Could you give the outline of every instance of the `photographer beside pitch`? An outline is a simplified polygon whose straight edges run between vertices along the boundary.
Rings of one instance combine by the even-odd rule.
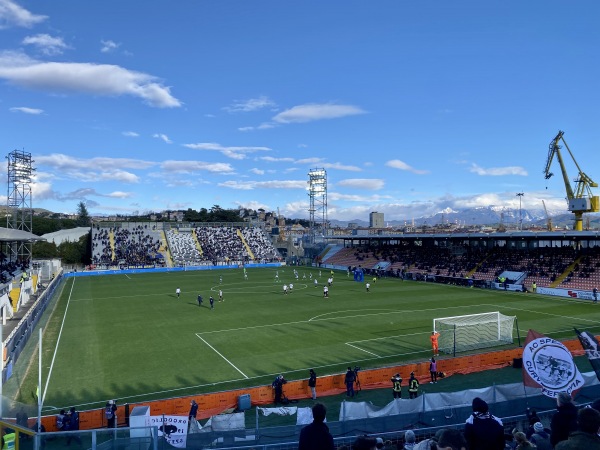
[[[283,389],[283,385],[287,383],[287,380],[284,379],[283,375],[278,375],[280,376],[276,377],[272,384],[272,388],[273,388],[275,392],[275,396],[274,403],[276,405],[283,402],[282,401]]]

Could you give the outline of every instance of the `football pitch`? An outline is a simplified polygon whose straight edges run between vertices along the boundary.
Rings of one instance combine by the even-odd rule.
[[[268,384],[281,372],[290,380],[307,378],[308,368],[314,368],[320,376],[343,373],[348,366],[361,366],[362,370],[428,359],[431,355],[429,338],[434,318],[498,311],[517,318],[522,343],[529,327],[556,339],[575,338],[573,327],[598,333],[600,329],[600,306],[580,300],[389,279],[371,280],[371,291],[366,293],[365,284],[353,281],[345,272],[336,271],[328,298],[323,298],[323,286],[330,275],[330,270],[299,267],[297,280],[291,267],[248,269],[246,280],[242,269],[128,274],[68,278],[64,281],[43,339],[42,382],[46,410],[74,405],[82,409],[103,406],[108,399],[118,399],[121,404]],[[21,390],[34,392],[38,377],[37,358],[34,354]],[[294,285],[292,292],[284,296],[283,284]],[[212,294],[215,308],[210,309],[209,298]],[[196,300],[199,294],[204,298],[201,307]],[[178,286],[182,291],[179,299],[175,293]],[[219,289],[225,301],[219,302]]]

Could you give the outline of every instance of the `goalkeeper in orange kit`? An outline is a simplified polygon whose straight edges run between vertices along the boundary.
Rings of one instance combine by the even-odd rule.
[[[430,337],[432,348],[434,356],[438,356],[439,350],[438,343],[439,333],[435,331],[432,331],[432,333]]]

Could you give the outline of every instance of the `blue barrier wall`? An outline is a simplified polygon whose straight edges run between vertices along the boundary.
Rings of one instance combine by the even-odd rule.
[[[94,276],[121,274],[149,273],[168,272],[200,271],[209,270],[239,269],[244,266],[236,264],[235,265],[203,266],[194,266],[165,268],[134,268],[111,270],[94,271],[72,272],[63,274],[65,278],[71,277]],[[263,264],[247,264],[245,268],[257,268],[280,267],[284,264],[280,263],[265,263]]]

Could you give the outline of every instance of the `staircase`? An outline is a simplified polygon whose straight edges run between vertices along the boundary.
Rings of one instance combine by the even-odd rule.
[[[241,229],[236,229],[236,232],[238,236],[241,240],[247,252],[250,259],[253,260],[255,259],[253,253],[250,248],[243,236],[243,235],[240,230]]]
[[[20,287],[14,287],[10,292],[9,294],[13,308],[13,312],[17,312],[18,302],[20,295],[21,290]]]
[[[554,288],[560,285],[565,278],[567,278],[568,274],[572,271],[574,270],[575,266],[581,262],[582,258],[581,256],[577,258],[565,269],[565,271],[556,278],[555,281],[550,284],[550,288]]]
[[[114,234],[111,230],[109,233],[109,242],[111,250],[111,260],[116,263],[115,242]]]

